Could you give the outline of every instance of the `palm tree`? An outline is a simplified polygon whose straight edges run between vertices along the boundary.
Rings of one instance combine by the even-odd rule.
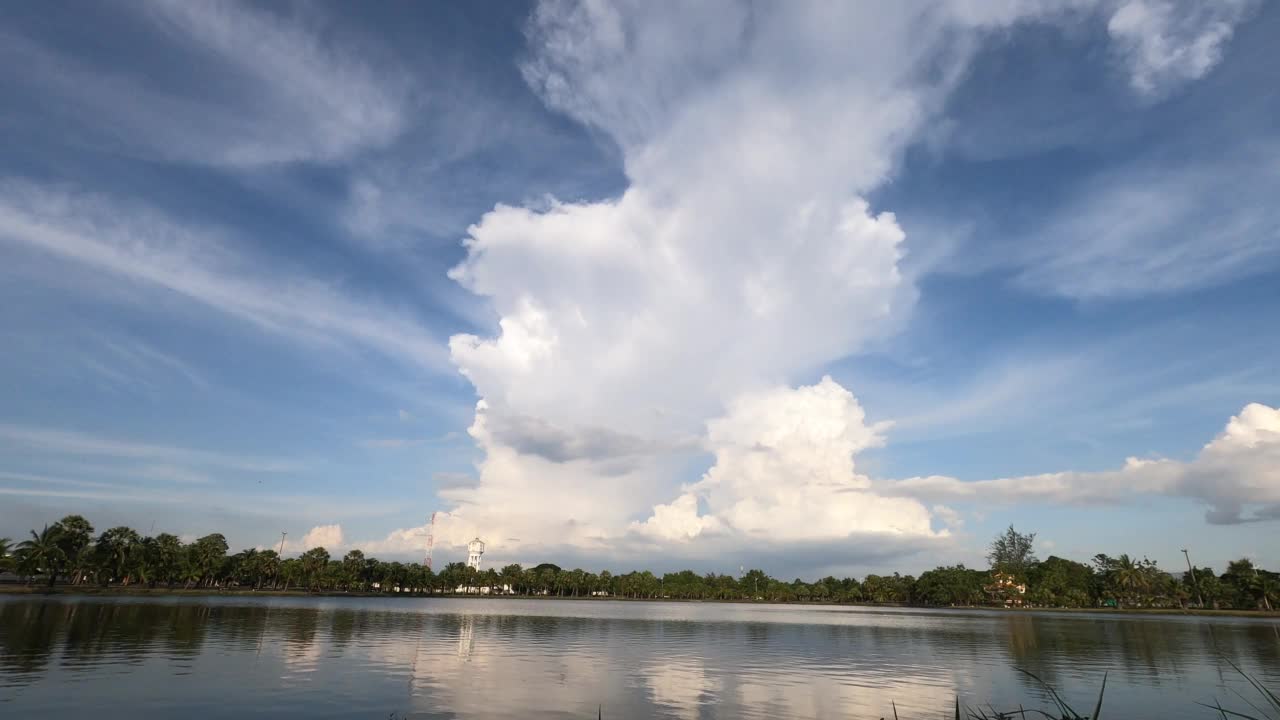
[[[499,574],[502,581],[511,591],[515,591],[523,573],[522,567],[518,564],[511,564],[502,568]]]
[[[183,544],[178,537],[169,533],[161,533],[154,539],[152,563],[155,567],[155,581],[163,581],[170,586],[180,573],[183,550]]]
[[[23,542],[17,547],[23,558],[23,563],[34,575],[43,569],[48,575],[48,583],[50,587],[54,586],[61,567],[66,559],[65,554],[59,545],[59,533],[56,525],[52,527],[47,525],[38,533],[31,529],[31,539]]]
[[[59,545],[62,549],[68,563],[68,579],[74,584],[79,584],[87,569],[92,563],[92,536],[95,528],[81,515],[69,515],[62,518],[56,525],[59,530]]]
[[[11,569],[13,565],[13,559],[11,556],[12,541],[8,538],[0,538],[0,571]]]
[[[212,586],[217,581],[218,572],[222,566],[228,546],[224,536],[219,533],[214,533],[199,538],[189,546],[189,560],[200,569],[200,584]]]
[[[118,526],[103,532],[99,537],[97,544],[98,552],[103,565],[111,579],[122,581],[127,585],[131,562],[135,557],[135,546],[142,540],[137,532],[128,527]]]
[[[320,572],[328,565],[330,555],[322,546],[305,551],[300,557],[303,573],[308,582],[308,588],[314,591]]]
[[[342,561],[345,582],[347,583],[348,587],[355,585],[363,589],[362,576],[365,564],[365,557],[362,551],[357,549],[353,549],[345,555]]]
[[[189,589],[203,577],[203,572],[198,562],[194,560],[193,553],[189,551],[185,554],[184,562],[179,571],[179,576],[184,582],[184,589]]]
[[[272,549],[268,549],[260,552],[257,559],[258,571],[258,582],[257,587],[263,587],[269,579],[273,586],[277,583],[280,570],[280,559],[276,551]]]
[[[261,574],[260,567],[261,563],[260,552],[255,548],[248,548],[230,558],[232,571],[231,575],[237,584],[247,584],[256,589],[259,585]]]
[[[1117,590],[1117,594],[1122,596],[1132,604],[1133,598],[1145,585],[1146,577],[1141,566],[1126,554],[1121,554],[1114,562],[1114,570],[1112,576],[1112,580]]]

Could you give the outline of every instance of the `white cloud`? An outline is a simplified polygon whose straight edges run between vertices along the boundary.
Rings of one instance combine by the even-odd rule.
[[[0,526],[15,528],[35,526],[55,521],[67,513],[69,506],[80,508],[84,514],[94,518],[109,517],[112,524],[125,524],[145,530],[155,521],[155,530],[175,532],[194,527],[225,532],[234,544],[276,546],[279,536],[272,540],[270,528],[289,528],[292,524],[326,517],[361,518],[385,518],[402,509],[400,503],[349,498],[247,490],[243,487],[223,489],[215,486],[192,486],[164,487],[139,483],[136,478],[114,483],[0,471],[0,514]],[[291,534],[287,548],[297,549],[296,535]]]
[[[728,414],[709,423],[708,443],[717,460],[693,490],[706,496],[710,515],[738,533],[776,542],[823,541],[861,533],[932,537],[930,511],[918,501],[877,495],[869,478],[855,472],[854,455],[883,443],[882,426],[868,426],[854,396],[827,376],[814,386],[783,388],[743,395],[731,403]]]
[[[118,338],[100,337],[99,342],[129,366],[135,373],[151,375],[164,371],[180,376],[192,385],[204,389],[209,389],[209,383],[200,372],[182,360],[170,354],[163,352],[148,344],[127,338]]]
[[[1188,498],[1207,506],[1206,519],[1213,524],[1229,524],[1249,520],[1274,519],[1280,511],[1280,410],[1252,402],[1229,421],[1224,430],[1190,461],[1129,458],[1121,469],[1098,472],[1063,472],[968,482],[944,476],[918,477],[876,484],[881,492],[926,499],[993,504],[1046,503],[1055,504],[1108,504],[1134,501],[1144,497],[1161,496]]]
[[[1264,271],[1280,263],[1280,215],[1268,201],[1280,185],[1280,148],[1273,142],[1247,144],[1210,159],[1185,159],[1171,166],[1162,161],[1146,162],[1091,178],[1081,191],[1045,220],[1037,243],[1026,243],[1018,237],[1018,246],[1010,248],[1009,257],[1024,265],[1017,275],[1018,284],[1032,291],[1081,299],[1091,299],[1164,294],[1211,286]]]
[[[295,461],[223,453],[150,443],[142,443],[70,431],[0,422],[0,443],[14,447],[48,453],[135,459],[145,459],[258,473],[278,473],[297,472],[303,465]],[[204,475],[167,464],[157,464],[138,470],[141,474],[186,482],[203,482]]]
[[[430,527],[428,523],[421,526],[394,530],[381,540],[374,540],[362,541],[356,544],[368,556],[384,555],[425,555],[426,540]],[[438,540],[437,545],[442,547],[446,546],[446,542]]]
[[[215,229],[181,225],[147,208],[105,197],[10,181],[0,183],[0,241],[26,246],[145,287],[170,291],[219,311],[246,320],[271,333],[331,347],[338,338],[417,367],[444,370],[443,345],[407,313],[353,298],[332,284],[276,270],[274,275],[261,270],[262,259],[241,256],[231,248],[230,238]]]
[[[1219,62],[1236,26],[1254,3],[1250,0],[1218,0],[1214,2],[1179,2],[1172,0],[1127,0],[1122,2],[1109,19],[1107,28],[1114,45],[1127,62],[1132,88],[1144,95],[1160,95],[1176,85],[1203,77]]]
[[[420,444],[424,441],[419,438],[388,437],[386,438],[369,438],[360,440],[357,444],[362,448],[371,449],[400,449]]]
[[[318,547],[323,547],[331,553],[336,549],[344,548],[344,539],[342,527],[338,523],[329,525],[316,525],[304,535],[301,540],[302,549],[305,550]]]
[[[632,524],[632,529],[643,535],[664,541],[686,541],[691,540],[705,533],[714,533],[721,530],[723,526],[717,517],[710,515],[699,515],[697,495],[691,492],[685,492],[669,504],[654,506],[652,516],[642,523],[638,522]]]
[[[497,337],[453,336],[450,356],[481,396],[471,434],[484,454],[477,485],[440,493],[453,507],[445,533],[519,539],[510,547],[558,545],[615,551],[626,541],[672,543],[705,536],[767,536],[779,543],[823,543],[858,535],[900,539],[904,547],[937,538],[928,506],[911,498],[886,497],[853,467],[853,453],[880,441],[851,394],[831,380],[793,390],[785,386],[893,331],[911,309],[916,291],[900,269],[905,235],[892,214],[871,207],[864,196],[890,177],[899,154],[942,104],[984,31],[1018,22],[1060,18],[1068,3],[986,3],[916,7],[853,4],[747,8],[735,3],[702,3],[678,13],[654,13],[640,3],[574,5],[549,2],[539,5],[530,24],[531,56],[522,68],[529,83],[549,105],[605,133],[622,151],[629,188],[617,198],[589,203],[548,202],[540,208],[499,206],[468,229],[467,258],[450,273],[462,286],[489,300],[501,318]],[[677,489],[672,479],[691,462],[690,439],[703,435],[716,463],[695,486]]]
[[[170,160],[239,168],[251,168],[298,161],[331,163],[391,142],[403,130],[409,94],[399,68],[368,64],[354,48],[343,47],[334,28],[320,28],[321,18],[299,14],[291,17],[272,8],[259,8],[237,2],[184,3],[159,0],[128,5],[161,37],[152,36],[153,47],[176,48],[178,60],[204,71],[195,87],[164,84],[162,74],[117,67],[110,72],[6,32],[0,50],[6,66],[24,69],[12,78],[44,97],[60,123],[91,117],[74,136],[94,138]]]
[[[705,698],[716,698],[723,690],[724,678],[708,673],[701,659],[677,654],[676,657],[649,664],[638,672],[648,687],[654,704],[662,706],[674,717],[696,720],[700,717]]]
[[[240,110],[252,113],[256,123],[241,123],[238,129],[249,132],[231,138],[221,158],[231,165],[254,165],[303,159],[324,161],[338,159],[358,149],[386,144],[403,130],[406,93],[396,68],[370,66],[355,53],[326,43],[322,34],[310,26],[315,18],[290,17],[230,0],[195,4],[171,0],[156,0],[145,8],[166,28],[177,32],[186,47],[203,49],[216,57],[239,76],[238,88],[254,88]],[[255,124],[270,134],[263,137],[252,131]]]
[[[946,528],[951,529],[957,529],[963,526],[964,522],[962,517],[959,512],[947,506],[938,504],[931,507],[931,513],[943,523]]]

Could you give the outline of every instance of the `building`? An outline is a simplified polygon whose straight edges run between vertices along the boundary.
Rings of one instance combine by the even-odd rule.
[[[468,552],[467,567],[472,568],[479,572],[483,554],[485,550],[485,543],[477,537],[468,544]]]
[[[1024,602],[1024,598],[1027,588],[1024,583],[1019,583],[1013,575],[997,571],[991,574],[992,582],[984,588],[991,602],[1008,606],[1021,606]]]
[[[489,586],[476,584],[478,585],[459,585],[454,591],[459,594],[506,595],[515,594],[514,588],[508,584]],[[475,571],[473,578],[482,579],[480,574],[483,555],[485,551],[485,543],[477,537],[468,544],[468,557],[466,563],[466,567]]]

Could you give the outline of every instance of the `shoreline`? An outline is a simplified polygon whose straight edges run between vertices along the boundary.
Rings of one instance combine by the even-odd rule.
[[[456,600],[481,599],[503,601],[536,601],[557,600],[595,602],[655,602],[708,604],[787,605],[806,607],[851,607],[888,610],[903,609],[942,611],[977,610],[996,612],[1041,614],[1058,613],[1165,616],[1235,617],[1267,619],[1280,619],[1280,611],[1188,608],[1184,609],[1162,608],[1004,608],[992,606],[938,606],[897,603],[850,603],[799,601],[783,603],[743,600],[721,600],[538,595],[480,595],[395,593],[286,590],[118,587],[82,586],[58,586],[54,588],[39,585],[3,584],[0,588],[0,596],[77,597],[254,597],[381,598],[407,600],[420,599]]]

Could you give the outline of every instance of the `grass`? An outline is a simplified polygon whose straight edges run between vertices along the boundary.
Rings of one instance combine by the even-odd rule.
[[[1012,711],[999,711],[992,707],[972,709],[963,709],[957,697],[954,708],[954,720],[1025,720],[1029,717],[1047,720],[1100,720],[1106,685],[1105,673],[1091,715],[1082,715],[1069,705],[1054,688],[1033,673],[1019,668],[1014,669],[1031,678],[1047,691],[1054,707],[1048,710],[1028,710],[1021,707]],[[1224,656],[1219,658],[1229,665],[1255,689],[1259,702],[1252,701],[1238,692],[1233,690],[1242,702],[1248,705],[1252,712],[1227,709],[1215,698],[1213,704],[1201,703],[1196,704],[1214,711],[1221,720],[1280,720],[1280,696],[1249,674],[1228,658]],[[897,720],[896,707],[893,717]]]
[[[1214,710],[1224,720],[1231,718],[1241,718],[1245,720],[1280,720],[1280,698],[1272,691],[1255,678],[1247,673],[1228,658],[1221,658],[1247,680],[1258,693],[1261,706],[1240,695],[1240,698],[1258,715],[1225,709],[1215,698],[1214,705],[1199,703],[1204,707]]]
[[[1054,707],[1048,710],[1030,710],[1020,707],[1016,710],[999,711],[992,707],[972,709],[963,709],[957,697],[954,708],[954,720],[1025,720],[1029,717],[1047,720],[1100,720],[1106,685],[1105,673],[1091,715],[1082,715],[1069,705],[1054,688],[1033,673],[1019,668],[1014,668],[1032,679],[1047,691]],[[1280,697],[1228,658],[1220,657],[1255,689],[1258,697],[1258,703],[1233,690],[1242,702],[1248,705],[1252,712],[1227,709],[1215,698],[1213,704],[1201,703],[1196,704],[1214,711],[1221,720],[1280,720]],[[893,717],[898,720],[895,707]]]
[[[1020,668],[1014,669],[1029,677],[1046,690],[1055,707],[1050,711],[1036,709],[1028,710],[1020,706],[1017,710],[999,711],[993,707],[970,709],[962,708],[958,696],[955,702],[955,720],[1025,720],[1029,716],[1035,718],[1045,718],[1049,720],[1096,720],[1100,717],[1106,686],[1106,674],[1104,673],[1100,690],[1091,715],[1082,715],[1069,705],[1053,687],[1035,674]],[[897,716],[895,707],[895,720]]]

